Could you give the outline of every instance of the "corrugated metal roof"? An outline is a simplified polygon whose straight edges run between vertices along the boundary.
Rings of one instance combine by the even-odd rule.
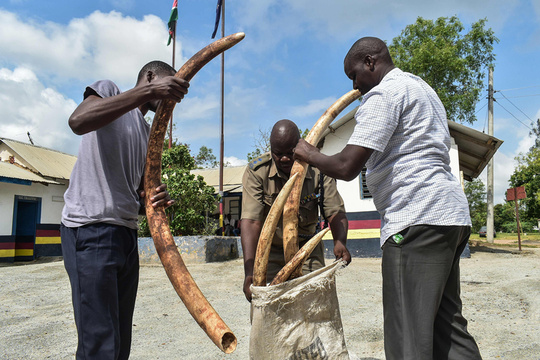
[[[460,169],[463,173],[464,178],[470,181],[480,175],[503,141],[494,137],[463,125],[449,120],[448,124],[451,136],[453,137],[458,148]],[[356,107],[344,116],[333,123],[323,132],[323,137],[325,137],[350,121],[354,121],[354,116],[358,107]]]
[[[62,179],[69,179],[71,172],[76,161],[76,156],[71,155],[57,151],[5,138],[0,138],[1,143],[2,142],[10,148],[32,167],[32,168],[43,176]]]
[[[448,121],[450,133],[455,141],[459,151],[459,157],[460,169],[463,173],[464,178],[470,181],[480,175],[503,141],[494,137],[463,125],[452,121]]]
[[[223,192],[242,192],[242,178],[246,168],[246,164],[245,166],[229,167],[223,167]],[[191,173],[197,175],[201,175],[204,179],[207,184],[214,187],[216,192],[220,191],[219,190],[219,168],[214,168],[210,169],[200,169],[192,170]]]
[[[55,181],[45,179],[35,174],[28,170],[26,170],[16,165],[5,162],[0,162],[0,177],[11,178],[9,179],[25,180],[34,182],[59,185],[59,183]]]

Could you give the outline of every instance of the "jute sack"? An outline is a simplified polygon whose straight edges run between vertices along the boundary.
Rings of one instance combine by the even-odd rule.
[[[250,358],[254,360],[298,360],[302,359],[319,360],[341,360],[350,359],[345,343],[335,283],[335,272],[345,266],[345,261],[337,261],[332,264],[296,279],[278,285],[264,287],[252,286],[252,324],[250,338]]]

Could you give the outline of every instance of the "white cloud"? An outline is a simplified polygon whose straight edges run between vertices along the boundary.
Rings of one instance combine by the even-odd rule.
[[[203,97],[193,96],[195,97],[186,96],[182,102],[175,107],[175,116],[182,121],[204,120],[210,118],[216,118],[219,114],[220,101],[217,97],[217,94],[207,93]]]
[[[76,106],[74,101],[66,98],[54,89],[46,87],[40,82],[32,71],[26,68],[19,67],[12,71],[5,68],[0,69],[0,116],[3,120],[0,124],[0,136],[17,140],[28,142],[27,132],[29,132],[35,144],[73,154],[77,152],[79,138],[69,131],[67,121]]]
[[[224,156],[224,163],[226,164],[228,163],[229,165],[227,166],[243,166],[247,164],[248,163],[246,159],[240,159],[236,157],[232,156]]]
[[[326,97],[328,98],[310,100],[307,104],[294,107],[290,110],[291,116],[298,117],[310,117],[316,115],[320,116],[338,99],[335,97]]]
[[[393,36],[406,25],[414,22],[418,16],[430,19],[457,15],[464,23],[476,21],[483,18],[489,18],[488,26],[498,30],[508,21],[512,20],[513,11],[519,4],[520,0],[493,0],[488,7],[483,1],[458,0],[451,2],[428,2],[421,0],[385,2],[385,6],[370,6],[364,1],[338,0],[334,1],[316,0],[301,0],[289,1],[279,0],[259,2],[244,0],[234,16],[236,24],[251,36],[247,40],[257,52],[271,51],[285,38],[295,38],[301,35],[307,35],[321,39],[342,41],[367,35],[378,36],[382,38]]]
[[[96,11],[84,18],[73,19],[66,26],[51,22],[41,23],[34,21],[25,22],[12,13],[0,9],[0,59],[5,63],[14,64],[28,68],[38,73],[40,78],[47,77],[62,83],[75,79],[84,81],[107,78],[115,80],[120,87],[133,86],[138,72],[145,63],[155,59],[170,62],[170,49],[165,46],[167,38],[166,24],[155,15],[146,15],[141,20],[125,16],[117,12],[104,13]],[[183,63],[181,42],[177,42],[177,63]]]

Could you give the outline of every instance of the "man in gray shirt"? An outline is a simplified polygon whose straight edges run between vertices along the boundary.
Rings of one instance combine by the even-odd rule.
[[[77,359],[128,359],[130,352],[132,321],[139,276],[139,263],[137,243],[137,218],[142,206],[144,211],[143,171],[145,166],[147,146],[150,129],[144,118],[148,110],[155,112],[162,98],[180,102],[187,92],[189,82],[174,77],[175,69],[160,61],[154,61],[147,64],[140,70],[135,87],[122,93],[111,80],[100,80],[86,88],[83,101],[75,110],[68,121],[73,132],[82,136],[78,158],[71,175],[69,187],[64,196],[65,204],[62,215],[61,238],[65,267],[70,278],[75,319],[78,335]],[[166,185],[160,185],[152,195],[153,206],[170,206],[173,202],[166,191]]]

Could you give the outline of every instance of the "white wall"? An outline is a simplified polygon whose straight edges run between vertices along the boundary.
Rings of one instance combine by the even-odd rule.
[[[450,158],[451,173],[462,183],[462,181],[459,166],[459,154],[458,147],[455,142],[454,138],[451,138],[452,142],[450,152],[449,151]]]
[[[337,188],[344,201],[346,212],[376,211],[374,204],[372,199],[361,199],[360,192],[360,186],[359,177],[357,177],[350,181],[337,180]],[[336,130],[336,132],[327,135],[321,152],[325,154],[330,155],[340,152],[346,145],[354,129],[356,122],[353,120],[348,122]]]
[[[59,224],[61,220],[61,213],[64,205],[63,194],[67,189],[67,185],[54,185],[50,184],[47,186],[42,184],[34,183],[30,186],[0,182],[0,235],[12,235],[13,214],[15,195],[31,196],[41,198],[41,216],[40,223],[52,223]]]

